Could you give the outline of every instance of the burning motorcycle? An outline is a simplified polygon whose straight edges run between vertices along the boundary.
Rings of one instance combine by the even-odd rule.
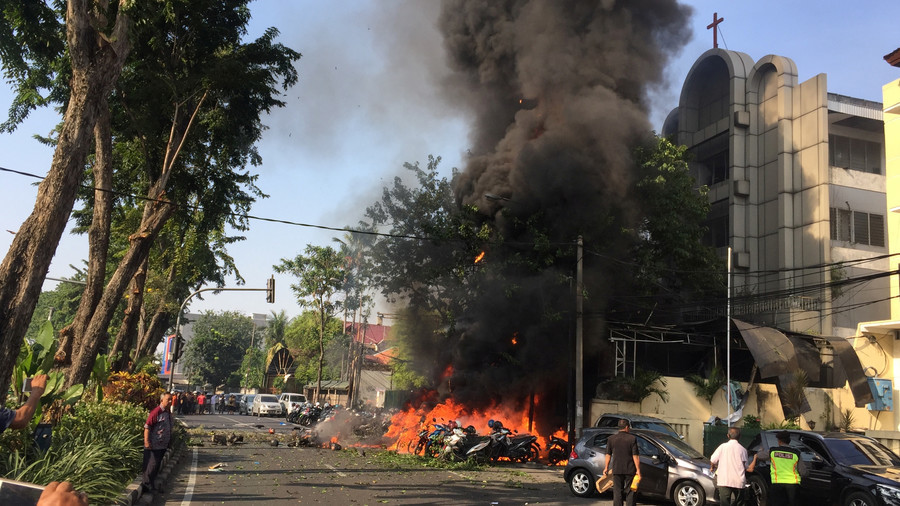
[[[475,445],[474,438],[478,436],[474,426],[470,425],[465,428],[460,428],[454,420],[447,425],[452,428],[450,434],[444,437],[443,446],[439,455],[443,460],[459,461],[468,459],[468,450]]]
[[[571,446],[568,441],[555,436],[551,436],[550,443],[548,447],[548,461],[550,465],[557,465],[559,462],[566,461],[571,451]]]
[[[506,428],[498,421],[490,420],[489,427],[493,430],[488,439],[474,446],[469,450],[468,455],[482,461],[489,460],[495,461],[504,458],[517,462],[525,462],[537,460],[541,448],[535,436],[528,434],[509,436],[514,433]]]

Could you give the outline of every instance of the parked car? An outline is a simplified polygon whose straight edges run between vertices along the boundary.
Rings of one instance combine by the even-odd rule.
[[[801,454],[799,468],[801,479],[798,491],[798,501],[809,504],[836,504],[840,506],[875,506],[900,505],[900,457],[874,439],[860,434],[844,433],[819,433],[797,430],[789,430],[791,446]],[[765,505],[770,485],[770,467],[769,448],[778,445],[776,435],[780,430],[762,431],[748,446],[748,453],[759,457],[755,469],[747,476],[759,505]]]
[[[239,414],[247,415],[251,414],[252,405],[256,394],[244,394],[240,401],[238,410]]]
[[[282,415],[282,408],[277,396],[270,394],[259,394],[254,397],[251,410],[251,414],[258,416],[265,416]]]
[[[673,500],[678,506],[702,506],[708,503],[716,503],[715,484],[710,468],[709,460],[678,437],[655,431],[634,429],[630,432],[637,437],[642,478],[638,490],[638,495],[650,498]],[[607,439],[619,430],[608,428],[586,428],[569,457],[564,473],[564,477],[574,495],[587,498],[596,492],[595,482],[602,474],[605,464]]]
[[[682,435],[678,434],[670,424],[661,419],[653,417],[641,415],[624,413],[605,413],[600,416],[595,423],[595,427],[617,428],[619,420],[626,419],[630,422],[631,428],[636,429],[652,430],[668,434],[679,439],[683,439]]]
[[[289,413],[302,404],[306,402],[306,398],[303,394],[293,393],[282,393],[279,397],[279,401],[282,406],[282,411],[286,418]]]

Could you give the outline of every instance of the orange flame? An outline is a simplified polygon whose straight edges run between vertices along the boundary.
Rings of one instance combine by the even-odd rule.
[[[512,338],[511,341],[512,344],[515,345],[518,343],[518,336],[517,332],[515,333],[514,333]]]
[[[390,427],[384,436],[387,446],[401,453],[412,453],[419,438],[418,432],[424,429],[433,430],[433,423],[443,424],[455,419],[462,428],[472,424],[480,435],[489,433],[488,420],[500,420],[506,428],[517,431],[521,435],[529,433],[528,408],[517,409],[508,405],[494,404],[484,409],[474,409],[459,403],[450,398],[429,409],[423,401],[418,408],[411,408],[397,413],[392,417]],[[537,441],[541,448],[542,457],[546,456],[549,437],[533,434],[539,437]],[[539,404],[539,398],[535,398],[535,410]],[[563,432],[561,438],[565,439],[567,435]]]
[[[479,263],[483,259],[485,255],[485,251],[481,251],[476,257],[474,261],[475,264]]]

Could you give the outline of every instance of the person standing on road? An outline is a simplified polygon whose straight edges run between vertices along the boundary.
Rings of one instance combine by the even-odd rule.
[[[144,427],[144,448],[142,472],[142,486],[145,492],[153,491],[155,480],[160,468],[163,457],[170,444],[173,425],[173,420],[169,408],[171,401],[171,394],[165,392],[160,397],[160,404],[150,412]]]
[[[206,397],[205,392],[200,391],[197,397],[197,414],[202,415],[206,407]]]
[[[603,474],[605,476],[611,472],[613,476],[613,506],[634,506],[635,502],[634,491],[631,486],[636,476],[640,480],[640,464],[638,447],[636,437],[630,433],[630,422],[624,418],[618,421],[619,432],[609,437],[607,441],[607,452]]]
[[[748,460],[747,450],[739,442],[741,431],[736,427],[730,427],[727,432],[727,441],[718,446],[710,458],[711,466],[711,471],[716,473],[716,481],[720,506],[729,506],[738,498],[746,483],[746,472]]]
[[[771,486],[768,498],[768,504],[772,506],[788,505],[792,506],[796,504],[797,489],[801,480],[799,467],[800,463],[800,457],[797,450],[789,446],[791,434],[787,431],[780,431],[775,435],[779,446],[771,447],[769,453]]]
[[[0,406],[0,433],[3,433],[7,428],[18,429],[27,428],[40,402],[40,399],[45,390],[48,376],[44,374],[38,374],[32,378],[31,385],[31,391],[27,400],[22,406],[15,410]]]

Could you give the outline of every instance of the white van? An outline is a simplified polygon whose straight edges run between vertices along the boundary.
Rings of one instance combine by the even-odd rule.
[[[306,402],[306,398],[303,394],[295,393],[282,393],[278,399],[282,406],[282,411],[285,417],[292,411],[302,404]]]

